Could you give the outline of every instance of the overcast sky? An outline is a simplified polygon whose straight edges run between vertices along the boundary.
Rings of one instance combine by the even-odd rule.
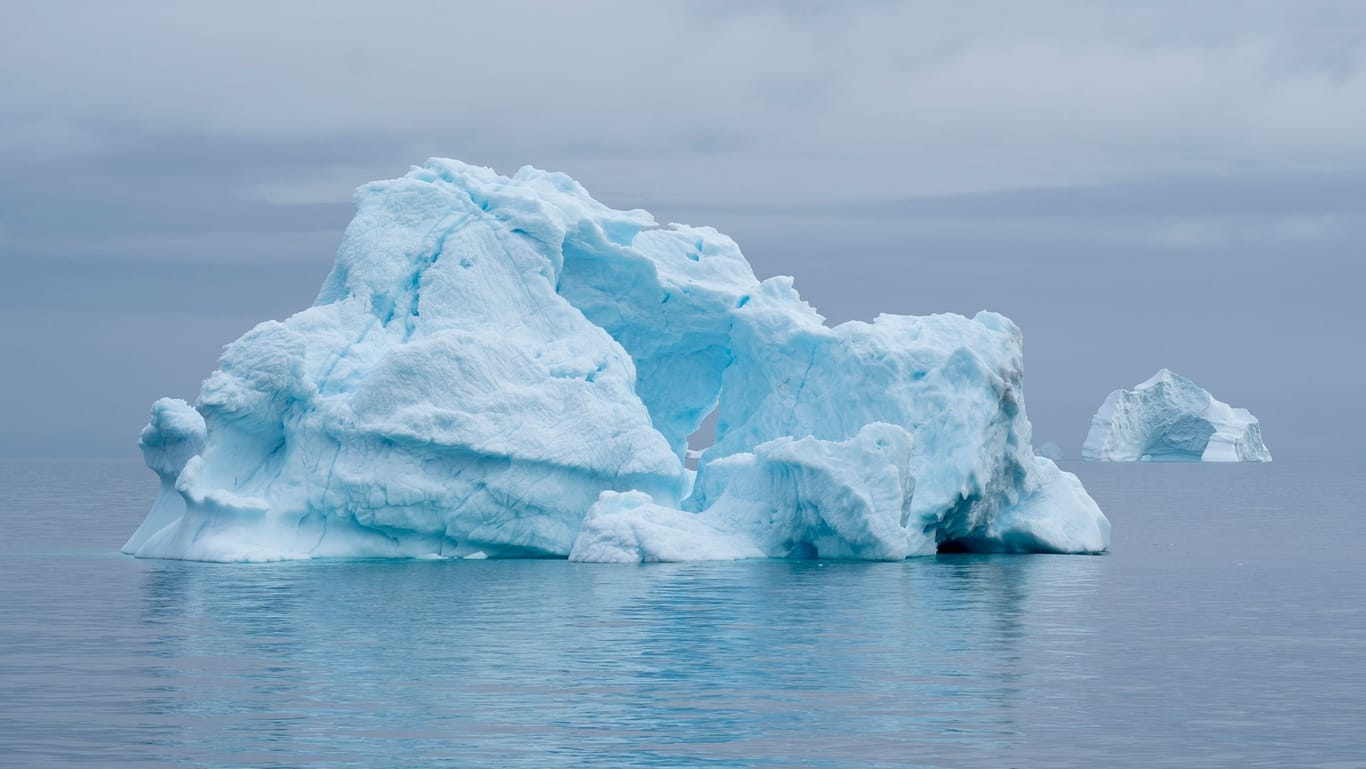
[[[523,163],[570,173],[610,206],[650,208],[661,220],[713,225],[735,238],[762,276],[795,274],[797,288],[832,321],[896,313],[1003,311],[1025,329],[1027,401],[1037,441],[1054,440],[1073,458],[1105,393],[1170,367],[1259,416],[1276,460],[1366,456],[1361,447],[1363,237],[1366,233],[1366,2],[950,3],[322,3],[8,3],[0,16],[0,455],[136,456],[135,438],[156,396],[194,397],[222,347],[260,320],[283,317],[312,303],[351,213],[351,189],[439,154],[512,172]]]

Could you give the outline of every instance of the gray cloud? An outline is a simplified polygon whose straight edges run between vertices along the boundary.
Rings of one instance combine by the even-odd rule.
[[[718,4],[406,4],[232,5],[208,9],[134,3],[31,7],[16,15],[0,64],[13,74],[3,109],[18,126],[11,141],[50,152],[101,143],[103,135],[83,128],[82,120],[112,119],[153,131],[312,141],[358,134],[399,138],[417,155],[446,152],[506,167],[527,161],[571,169],[580,164],[612,186],[627,172],[694,200],[730,200],[775,192],[766,183],[781,178],[782,198],[812,201],[832,185],[869,194],[946,192],[1111,181],[1150,174],[1216,170],[1362,167],[1366,95],[1361,46],[1366,10],[1352,3],[1145,4],[1137,9],[1081,3],[874,3],[823,9],[777,3],[721,10]],[[719,158],[701,168],[690,160],[701,147]],[[597,162],[613,146],[625,155],[623,164]],[[654,154],[650,169],[635,168],[641,152]],[[796,174],[800,162],[820,173]]]
[[[1121,183],[1019,188],[954,194],[854,199],[846,193],[843,197],[803,204],[774,204],[763,202],[702,204],[658,201],[658,205],[701,213],[736,212],[752,215],[885,219],[889,217],[924,219],[1085,217],[1089,218],[1267,216],[1327,215],[1366,216],[1366,174],[1296,174],[1274,175],[1241,174],[1234,177],[1177,177]]]

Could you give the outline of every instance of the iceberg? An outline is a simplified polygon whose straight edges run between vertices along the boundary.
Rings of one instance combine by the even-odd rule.
[[[1263,442],[1258,420],[1249,411],[1224,404],[1190,380],[1163,368],[1154,376],[1130,390],[1114,390],[1106,399],[1096,413],[1082,450],[1082,458],[1089,461],[1190,461],[1223,462],[1246,461],[1269,462],[1272,457]]]
[[[367,184],[356,192],[356,213],[315,304],[281,322],[267,320],[228,346],[194,402],[159,400],[142,441],[148,465],[162,478],[162,494],[124,551],[140,557],[243,561],[348,557],[565,557],[596,563],[787,557],[893,560],[945,550],[1094,553],[1108,548],[1109,523],[1075,477],[1033,454],[1023,395],[1022,333],[999,314],[880,317],[831,326],[797,294],[790,276],[759,280],[733,241],[712,228],[658,223],[645,211],[607,208],[570,177],[526,167],[511,177],[451,160],[433,159],[398,179]],[[717,441],[703,451],[689,450],[688,437],[715,411]]]

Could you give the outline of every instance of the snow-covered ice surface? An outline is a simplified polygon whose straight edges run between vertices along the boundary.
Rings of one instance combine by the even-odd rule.
[[[1270,462],[1272,457],[1263,442],[1258,420],[1246,409],[1234,408],[1220,401],[1191,381],[1163,368],[1154,376],[1131,390],[1115,390],[1108,396],[1094,416],[1082,452],[1083,459],[1091,461],[1194,461],[1217,462],[1248,461]]]
[[[511,178],[451,160],[434,159],[399,179],[363,185],[337,260],[314,305],[282,322],[263,322],[227,348],[193,408],[181,401],[159,400],[141,440],[149,465],[163,478],[163,495],[124,550],[143,557],[246,561],[332,557],[556,557],[615,562],[786,557],[896,559],[948,549],[1098,553],[1108,547],[1109,523],[1075,477],[1033,454],[1024,406],[1021,331],[1001,315],[888,316],[830,327],[783,276],[759,281],[733,241],[710,228],[657,224],[647,212],[607,209],[566,175],[524,168]],[[686,440],[717,409],[717,442],[699,456],[697,473],[685,468]]]

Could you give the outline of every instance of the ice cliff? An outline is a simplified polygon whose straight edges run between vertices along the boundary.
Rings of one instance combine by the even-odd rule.
[[[1021,333],[1002,315],[894,317],[831,326],[800,298],[787,276],[759,281],[733,241],[710,228],[657,224],[647,212],[610,210],[567,176],[524,168],[511,178],[454,161],[434,159],[401,178],[362,186],[336,262],[314,305],[282,322],[264,322],[227,347],[195,404],[159,400],[140,442],[163,492],[125,551],[144,557],[245,561],[331,557],[557,557],[610,562],[773,557],[896,559],[943,550],[1098,553],[1108,547],[1109,523],[1075,478],[1033,454],[1023,397]],[[717,441],[701,454],[696,473],[685,468],[687,439],[711,411],[718,411]]]
[[[1083,459],[1094,461],[1204,461],[1208,462],[1271,461],[1271,456],[1263,442],[1258,420],[1246,409],[1234,408],[1220,401],[1191,381],[1163,368],[1153,377],[1130,390],[1116,390],[1111,392],[1094,416],[1082,452]]]

